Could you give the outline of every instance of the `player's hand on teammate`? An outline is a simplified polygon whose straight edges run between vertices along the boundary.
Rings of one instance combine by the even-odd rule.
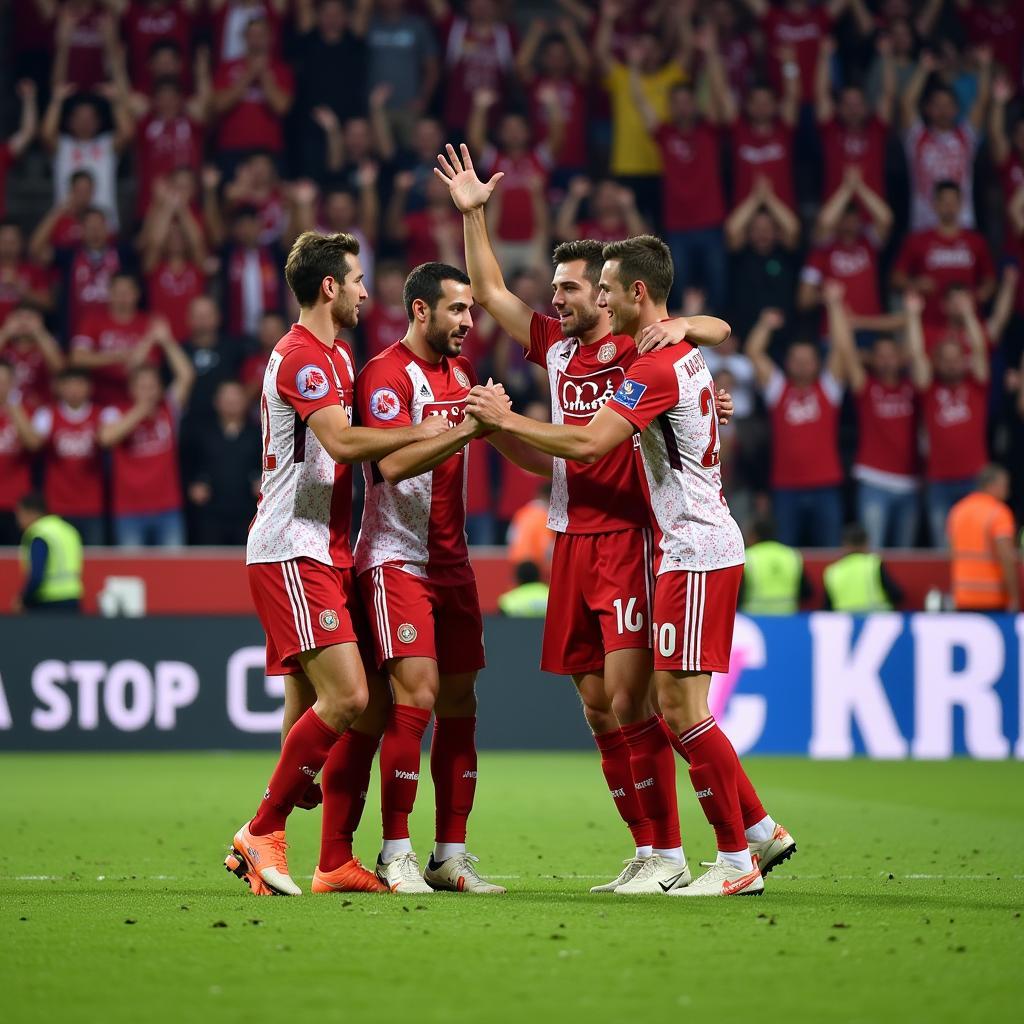
[[[718,414],[718,422],[724,426],[730,421],[734,414],[734,404],[731,394],[724,388],[718,388],[715,398],[716,409]]]
[[[417,428],[420,434],[420,440],[427,440],[445,433],[453,426],[446,416],[440,415],[429,415],[423,419]]]
[[[641,355],[677,344],[684,340],[689,329],[689,321],[684,317],[678,317],[668,321],[652,324],[642,330],[637,345],[638,350]]]
[[[438,167],[434,167],[434,174],[448,186],[454,204],[461,212],[466,213],[485,205],[498,181],[505,175],[501,172],[494,174],[486,183],[481,181],[475,171],[468,148],[465,144],[460,145],[461,157],[450,143],[446,145],[446,154],[438,154]]]

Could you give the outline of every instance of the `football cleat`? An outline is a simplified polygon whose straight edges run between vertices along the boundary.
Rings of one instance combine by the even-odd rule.
[[[232,847],[225,859],[225,868],[248,884],[254,895],[274,895],[299,896],[302,892],[289,875],[286,854],[287,845],[284,831],[278,831],[262,836],[255,836],[250,832],[248,823],[240,828],[233,839]]]
[[[339,867],[330,871],[321,871],[318,865],[312,878],[311,891],[318,894],[337,892],[359,892],[378,893],[389,892],[388,888],[376,875],[365,868],[357,858],[353,858]]]
[[[754,864],[764,878],[773,868],[791,858],[798,850],[794,839],[782,825],[776,824],[772,837],[768,840],[761,842],[749,842],[748,847]]]
[[[597,885],[590,888],[590,893],[613,892],[619,886],[631,880],[641,868],[648,858],[633,857],[625,860],[623,868],[617,877],[608,883]]]
[[[398,855],[385,864],[379,857],[376,866],[376,876],[390,892],[405,894],[430,894],[435,890],[424,881],[415,852],[410,851]]]
[[[474,866],[480,859],[465,852],[449,858],[437,865],[431,857],[423,874],[424,881],[434,890],[472,893],[479,894],[502,894],[508,892],[505,888],[492,883],[481,877]]]
[[[700,876],[684,889],[673,890],[669,895],[694,897],[703,896],[713,897],[726,896],[756,896],[763,895],[764,885],[760,872],[756,866],[748,873],[719,860],[715,862],[701,862],[709,870]]]
[[[657,853],[642,862],[641,866],[632,878],[616,887],[614,893],[622,895],[659,895],[671,893],[688,886],[691,881],[691,873],[686,863],[666,858]]]

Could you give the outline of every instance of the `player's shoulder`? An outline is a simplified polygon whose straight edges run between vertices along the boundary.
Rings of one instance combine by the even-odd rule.
[[[366,362],[359,373],[359,378],[377,378],[383,375],[393,375],[397,373],[402,373],[409,360],[409,354],[399,340],[385,348]]]
[[[453,375],[461,386],[469,388],[476,384],[478,379],[473,365],[471,361],[467,356],[461,354],[450,359]]]

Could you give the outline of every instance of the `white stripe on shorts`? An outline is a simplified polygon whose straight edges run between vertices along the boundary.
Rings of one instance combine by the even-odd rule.
[[[376,567],[372,570],[373,576],[375,613],[377,618],[378,632],[380,638],[383,660],[392,659],[393,654],[383,575],[383,567]]]
[[[300,650],[308,650],[311,646],[305,627],[305,622],[299,607],[298,596],[294,587],[293,578],[289,570],[291,563],[285,560],[281,565],[285,589],[293,614],[293,618]]]
[[[706,573],[702,571],[687,571],[687,591],[683,634],[682,669],[692,671],[701,671],[701,647],[705,597],[705,587]]]
[[[304,590],[299,567],[296,561],[292,561],[285,563],[290,573],[298,612],[304,626],[306,641],[302,649],[307,650],[315,649],[316,645],[308,603]]]

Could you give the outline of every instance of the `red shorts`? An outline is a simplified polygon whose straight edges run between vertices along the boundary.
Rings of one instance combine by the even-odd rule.
[[[598,534],[558,534],[554,544],[548,605],[543,640],[541,667],[545,671],[565,676],[603,669],[605,654],[622,649],[651,649],[651,601],[654,587],[652,574],[653,540],[651,531],[646,528]]]
[[[654,612],[656,642],[654,664],[655,670],[679,672],[728,672],[739,590],[743,574],[743,564],[720,569],[703,571],[689,570],[672,571],[658,576],[655,589]]]
[[[369,628],[358,593],[355,574],[352,568],[339,568],[304,557],[281,562],[251,564],[247,566],[250,589],[256,610],[267,636],[267,675],[283,675],[301,671],[297,656],[301,652],[343,643],[358,642],[364,659],[372,663],[372,644]]]
[[[459,674],[479,671],[485,665],[482,616],[475,580],[447,585],[409,573],[393,565],[383,565],[365,571],[358,577],[364,602],[369,614],[376,647],[376,660],[379,665],[401,657],[426,657],[436,660],[441,674]]]

